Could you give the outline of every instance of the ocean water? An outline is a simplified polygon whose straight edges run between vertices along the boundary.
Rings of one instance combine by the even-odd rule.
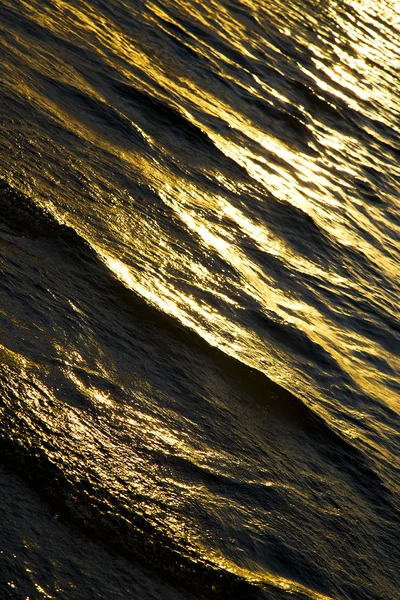
[[[205,0],[0,0],[0,501],[0,599],[206,600],[225,599],[399,600],[400,596],[399,459],[400,278],[400,4],[392,0]]]

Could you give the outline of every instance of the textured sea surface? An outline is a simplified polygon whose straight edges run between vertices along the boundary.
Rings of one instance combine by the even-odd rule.
[[[284,600],[398,600],[400,596],[400,418],[400,160],[400,3],[390,0],[0,0],[0,598],[22,600]]]

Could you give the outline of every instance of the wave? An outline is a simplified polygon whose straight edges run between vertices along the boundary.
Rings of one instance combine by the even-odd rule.
[[[180,134],[184,135],[194,144],[201,144],[207,152],[215,151],[215,147],[208,135],[182,115],[178,110],[170,106],[156,97],[136,88],[132,85],[120,82],[114,82],[113,87],[124,100],[134,105],[137,110],[144,111],[150,120],[155,120],[157,124],[172,129],[178,129]]]
[[[72,227],[63,223],[31,197],[19,191],[4,181],[0,181],[0,197],[1,209],[0,226],[6,225],[9,231],[24,236],[51,238],[62,241],[72,252],[74,259],[78,258],[86,263],[85,267],[93,270],[90,279],[98,282],[102,289],[110,289],[112,297],[126,307],[130,313],[134,312],[143,325],[167,332],[173,339],[175,345],[189,348],[212,363],[224,378],[228,378],[236,388],[243,391],[243,397],[250,397],[252,401],[268,408],[308,435],[311,444],[315,445],[319,454],[341,469],[344,475],[352,480],[360,493],[377,509],[381,507],[393,508],[393,499],[382,481],[369,464],[362,452],[300,398],[273,381],[264,373],[246,364],[241,360],[210,344],[197,333],[185,326],[175,318],[147,302],[132,289],[127,287],[106,264],[91,244]],[[274,327],[287,345],[293,344],[300,352],[317,353],[322,352],[299,332],[290,332],[281,324],[274,323],[265,315],[259,314],[260,326]],[[325,358],[327,368],[333,368],[332,359],[328,354]]]
[[[337,480],[346,482],[372,514],[381,516],[387,522],[396,522],[395,499],[362,450],[343,433],[338,425],[306,398],[285,389],[262,372],[222,349],[211,345],[198,334],[172,316],[151,305],[133,288],[127,287],[88,240],[73,227],[60,221],[55,214],[39,200],[0,180],[0,231],[9,236],[29,237],[49,248],[49,242],[61,257],[68,255],[80,278],[85,278],[106,292],[110,322],[114,313],[123,310],[125,322],[131,316],[139,322],[144,332],[155,339],[169,337],[170,348],[179,348],[178,353],[196,356],[195,366],[204,363],[212,366],[220,381],[227,381],[244,403],[251,403],[275,416],[277,421],[288,424],[287,430],[306,444],[331,471],[341,473]],[[64,519],[129,559],[159,571],[165,579],[204,598],[286,598],[287,594],[277,585],[269,584],[253,575],[247,577],[224,565],[208,559],[173,538],[133,507],[129,508],[116,495],[87,478],[74,479],[63,466],[59,456],[54,457],[32,425],[12,408],[20,399],[5,384],[0,387],[0,403],[5,405],[0,436],[2,460],[21,474]],[[252,183],[252,190],[257,193],[252,179],[240,166],[219,150],[204,130],[159,93],[149,93],[131,84],[109,79],[109,104],[49,77],[40,76],[40,80],[53,94],[57,101],[62,97],[73,104],[79,116],[114,139],[136,144],[146,153],[152,152],[145,138],[141,138],[131,122],[147,123],[152,137],[162,143],[165,138],[181,150],[189,147],[208,161],[213,161],[223,170]],[[270,218],[268,226],[287,241],[293,248],[327,265],[336,248],[334,243],[312,218],[296,207],[265,196],[260,189],[261,214]],[[234,502],[236,495],[261,498],[264,510],[293,512],[284,495],[272,488],[266,492],[262,484],[236,480],[228,474],[197,465],[185,456],[169,456],[163,459],[172,469],[188,475],[189,479],[204,481]],[[258,305],[246,315],[264,335],[266,329],[293,356],[309,357],[311,362],[330,373],[340,372],[340,366],[330,354],[300,331],[263,313]],[[278,109],[260,98],[248,96],[243,109],[277,136],[305,146],[313,139],[305,117]],[[273,546],[273,565],[287,564],[287,571],[302,577],[306,572],[313,581],[318,580],[319,566],[287,545],[285,539],[272,535],[263,543],[267,553]],[[340,108],[302,84],[296,90],[310,112],[340,129],[349,127],[348,118]],[[284,272],[280,258],[263,255],[251,248],[251,258],[279,277]],[[371,204],[378,205],[381,200],[373,186],[365,182],[359,190]],[[80,404],[72,395],[66,401],[78,412],[92,409],[90,402]],[[181,370],[180,379],[189,377],[184,367],[172,356],[171,377]],[[364,361],[375,361],[376,367],[393,375],[387,364],[364,354]],[[397,148],[390,131],[374,127],[393,144],[388,150]],[[351,326],[355,329],[365,327],[365,322],[354,320]],[[297,592],[297,597],[313,597],[311,591]],[[348,252],[352,263],[357,264],[357,256]],[[165,161],[171,160],[172,153],[165,152]],[[387,325],[394,329],[397,323],[389,321]],[[148,352],[156,360],[158,351]],[[248,207],[249,212],[257,212],[257,207]],[[366,261],[362,266],[365,273],[368,266]],[[286,278],[291,274],[287,266]],[[182,52],[189,46],[180,46]]]
[[[151,94],[128,83],[110,79],[110,85],[114,91],[113,103],[117,105],[123,102],[125,111],[128,115],[134,110],[133,120],[144,123],[144,127],[155,140],[168,147],[172,155],[176,153],[185,157],[186,162],[187,152],[196,152],[192,160],[202,160],[208,165],[217,165],[221,172],[240,180],[252,181],[246,170],[240,165],[221,151],[205,131],[165,100],[156,97],[155,92]]]

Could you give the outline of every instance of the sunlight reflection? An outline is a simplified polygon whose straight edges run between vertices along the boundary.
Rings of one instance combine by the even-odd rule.
[[[384,26],[384,22],[390,23],[396,11],[392,13],[384,4],[365,0],[353,0],[351,4],[360,16],[362,20],[362,25],[342,16],[341,12],[336,12],[333,6],[327,9],[332,10],[332,17],[345,34],[344,39],[350,40],[351,53],[342,45],[339,37],[336,44],[326,40],[334,56],[339,58],[339,62],[330,67],[327,63],[326,56],[322,53],[318,46],[311,44],[310,48],[314,55],[313,61],[318,70],[330,80],[341,87],[343,91],[339,90],[337,85],[331,85],[324,80],[302,66],[302,70],[313,79],[321,89],[326,90],[335,97],[339,97],[361,114],[367,114],[390,125],[394,124],[385,117],[385,113],[388,108],[398,114],[399,106],[395,91],[397,84],[390,72],[395,73],[400,70],[400,61],[398,55],[398,45],[392,38],[389,29]],[[379,23],[376,18],[376,12],[382,12],[382,35],[377,34]],[[385,64],[384,78],[379,68],[380,64]],[[376,109],[372,108],[371,102],[375,103]],[[388,83],[392,82],[393,86],[389,88]]]
[[[200,304],[195,298],[168,287],[160,281],[155,279],[148,279],[146,276],[140,280],[133,276],[133,272],[119,260],[105,254],[101,251],[105,263],[121,281],[152,304],[166,313],[175,317],[184,325],[197,332],[213,346],[226,347],[234,354],[241,351],[244,340],[247,336],[250,343],[250,335],[246,335],[241,328],[222,316],[218,311],[212,309],[206,304]],[[219,331],[224,331],[222,338]]]

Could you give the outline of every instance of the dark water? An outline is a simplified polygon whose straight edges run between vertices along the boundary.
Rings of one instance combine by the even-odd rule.
[[[399,375],[400,5],[392,0],[368,1],[156,0],[0,0],[0,38],[0,298],[0,459],[0,597],[22,599],[302,599],[397,600],[400,596],[399,567]]]

